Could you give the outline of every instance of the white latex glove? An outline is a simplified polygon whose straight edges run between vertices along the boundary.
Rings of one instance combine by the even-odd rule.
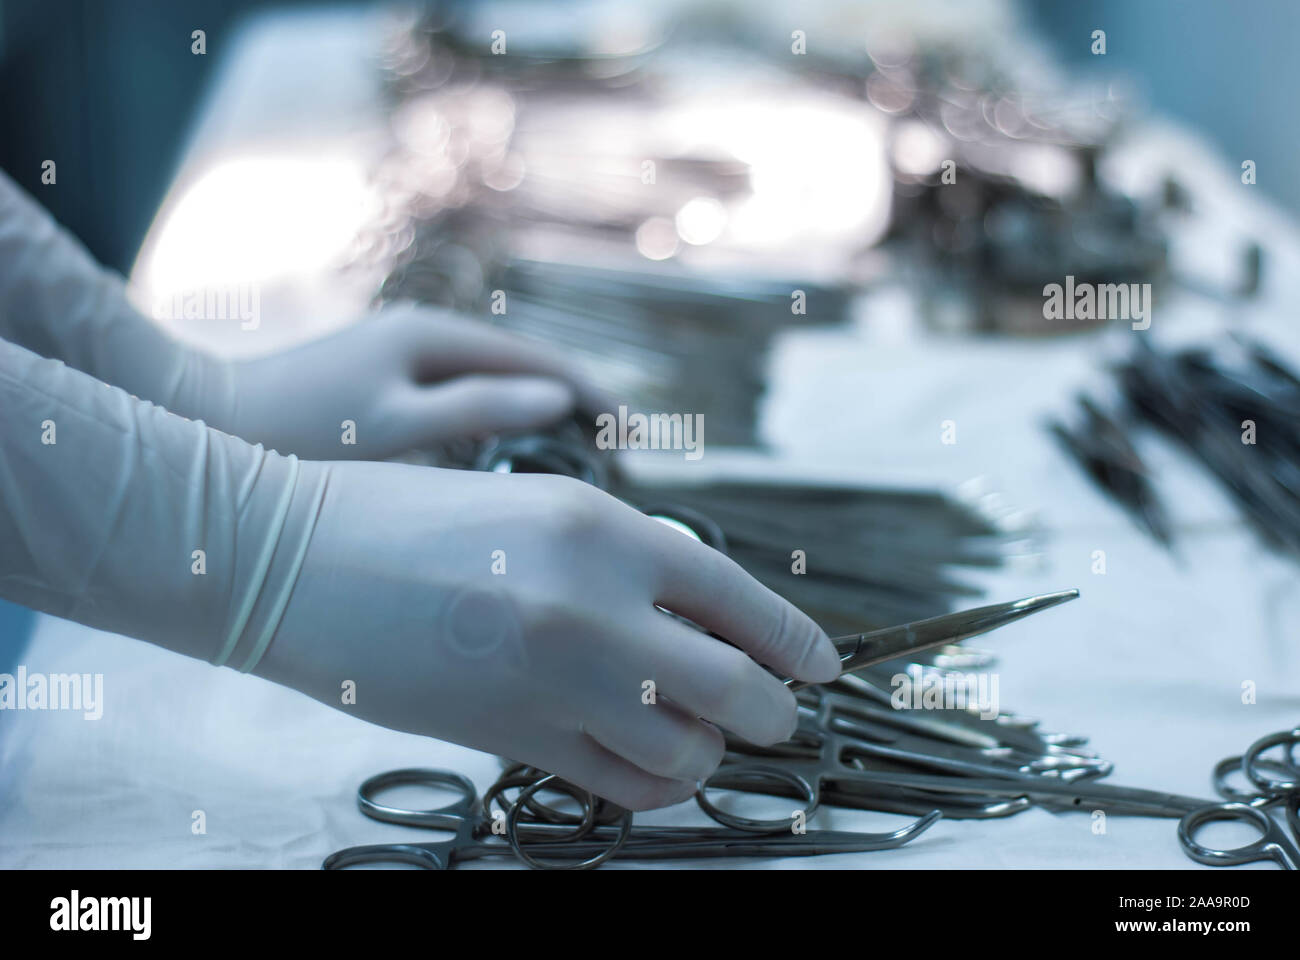
[[[784,739],[794,727],[794,697],[756,661],[809,681],[826,681],[839,672],[835,650],[813,622],[745,574],[734,562],[587,485],[566,478],[445,471],[396,464],[298,462],[183,418],[0,340],[0,595],[14,602],[258,674],[377,723],[500,753],[554,772],[634,810],[682,800],[723,754],[716,723],[760,744]],[[655,605],[684,615],[736,643],[730,647],[671,618]],[[646,681],[654,682],[654,703],[643,703]],[[342,702],[354,684],[356,705]]]
[[[213,426],[280,451],[314,459],[384,459],[404,451],[457,438],[545,426],[568,414],[579,400],[591,407],[599,402],[551,351],[478,322],[433,309],[411,305],[394,305],[328,337],[268,357],[232,363],[229,390],[211,393],[203,418]],[[345,420],[355,428],[345,432]]]
[[[823,682],[839,674],[835,650],[814,623],[717,552],[579,481],[554,476],[482,474],[390,464],[304,464],[304,475],[328,470],[327,494],[302,570],[274,642],[256,672],[338,706],[344,681],[355,681],[357,714],[384,725],[453,741],[525,762],[560,775],[627,807],[639,810],[685,799],[722,758],[724,742],[714,723],[762,745],[788,739],[795,726],[794,696],[755,660],[800,677]],[[726,645],[664,614],[657,605],[703,624],[743,649]]]
[[[130,304],[122,278],[98,265],[82,245],[0,172],[0,336],[41,355],[58,360],[177,413],[287,454],[320,459],[382,459],[416,447],[459,437],[545,425],[567,414],[577,400],[604,409],[555,352],[485,325],[433,309],[398,304],[322,340],[263,358],[226,362],[174,341]]]

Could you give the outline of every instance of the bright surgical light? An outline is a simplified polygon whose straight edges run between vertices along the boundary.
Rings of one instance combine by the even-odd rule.
[[[899,123],[894,133],[891,152],[895,167],[904,174],[918,177],[931,175],[939,171],[943,161],[947,156],[947,144],[944,139],[920,121],[905,121]]]
[[[675,223],[678,234],[686,242],[693,245],[702,245],[710,243],[720,236],[726,224],[726,210],[719,201],[711,197],[696,197],[685,204],[677,213]]]
[[[855,245],[874,243],[886,230],[892,194],[892,180],[885,154],[881,124],[857,104],[820,97],[772,95],[756,100],[748,90],[743,98],[726,94],[694,100],[667,114],[663,121],[663,137],[683,154],[732,157],[749,165],[751,194],[727,204],[724,224],[728,243],[747,248],[843,243],[849,237]],[[705,208],[692,208],[693,199],[679,214],[678,229],[717,218]],[[682,240],[695,242],[682,231]]]
[[[374,212],[374,201],[361,163],[343,157],[299,155],[237,157],[217,163],[189,186],[166,214],[139,279],[147,295],[155,298],[222,285],[266,283],[312,275],[339,262]]]

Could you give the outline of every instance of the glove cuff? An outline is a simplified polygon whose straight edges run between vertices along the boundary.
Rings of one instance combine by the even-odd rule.
[[[298,578],[328,487],[329,469],[318,464],[304,464],[293,456],[281,458],[258,447],[269,468],[266,487],[259,483],[259,505],[249,538],[239,545],[239,570],[234,585],[232,615],[224,641],[211,662],[218,666],[230,666],[247,673],[257,667],[275,635]]]

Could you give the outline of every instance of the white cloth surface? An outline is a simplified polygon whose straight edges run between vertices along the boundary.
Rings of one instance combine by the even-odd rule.
[[[355,808],[355,788],[365,776],[397,766],[433,766],[461,771],[484,789],[499,772],[496,759],[467,749],[373,727],[286,689],[132,641],[43,616],[24,661],[29,671],[103,673],[105,712],[97,722],[65,710],[0,714],[0,867],[316,867],[329,852],[347,845],[438,836],[366,820]],[[1112,524],[1107,576],[1087,573],[1095,534],[1060,536],[1052,547],[1053,571],[997,578],[998,598],[1078,584],[1084,595],[1078,602],[1005,629],[980,644],[999,653],[1002,706],[1042,719],[1045,729],[1088,733],[1096,749],[1117,764],[1111,782],[1206,796],[1212,763],[1264,733],[1293,724],[1300,710],[1294,625],[1300,620],[1294,569],[1283,560],[1263,561],[1251,540],[1233,531],[1196,536],[1188,547],[1208,560],[1181,572],[1145,541]],[[1001,821],[942,821],[908,846],[889,852],[744,864],[769,867],[1187,867],[1169,820],[1110,817],[1105,835],[1093,834],[1091,816],[1031,810]],[[818,826],[883,830],[904,821],[895,816],[826,809],[813,822]],[[704,816],[690,804],[640,816],[640,822],[698,823]],[[1241,704],[1241,680],[1258,683],[1258,704]],[[206,816],[206,835],[190,832],[196,809]]]
[[[998,654],[1002,707],[1042,719],[1044,729],[1089,734],[1093,748],[1117,765],[1109,782],[1209,797],[1210,767],[1263,734],[1300,723],[1300,566],[1263,551],[1214,482],[1181,452],[1154,438],[1142,441],[1177,525],[1178,556],[1164,554],[1059,451],[1040,424],[1047,411],[1064,411],[1077,387],[1099,384],[1100,346],[1129,335],[1020,341],[936,339],[890,322],[898,298],[872,297],[860,329],[800,333],[783,341],[776,354],[765,428],[778,454],[774,461],[710,450],[701,464],[720,471],[923,484],[951,490],[972,476],[987,476],[1009,503],[1037,512],[1042,556],[982,577],[991,601],[1078,586],[1082,599],[976,641]],[[332,850],[358,843],[436,839],[438,835],[369,821],[355,807],[356,786],[372,773],[399,766],[443,767],[463,772],[484,789],[499,772],[496,759],[466,749],[376,728],[261,680],[214,668],[137,642],[42,616],[22,661],[31,672],[103,673],[105,708],[100,721],[63,711],[0,713],[0,867],[315,867]],[[1100,835],[1086,813],[1056,814],[1032,810],[1004,820],[940,822],[924,836],[896,851],[798,860],[700,862],[698,868],[743,865],[773,868],[1188,867],[1171,820],[1111,817]],[[1138,177],[1142,158],[1174,157],[1217,230],[1207,242],[1221,242],[1235,226],[1265,241],[1269,280],[1260,303],[1240,309],[1158,299],[1151,333],[1174,340],[1233,324],[1264,336],[1294,364],[1300,361],[1300,336],[1283,305],[1295,302],[1300,246],[1293,232],[1236,182],[1232,164],[1218,164],[1163,130],[1156,150],[1137,145],[1129,172]],[[810,825],[884,830],[904,822],[897,816],[826,809]],[[638,818],[643,823],[700,823],[704,817],[690,803]],[[940,423],[957,421],[958,443],[940,445]],[[1092,551],[1105,550],[1107,574],[1092,574]],[[1244,681],[1257,684],[1257,703],[1242,704]],[[190,830],[197,809],[206,814],[206,835]],[[281,24],[279,43],[295,35]]]

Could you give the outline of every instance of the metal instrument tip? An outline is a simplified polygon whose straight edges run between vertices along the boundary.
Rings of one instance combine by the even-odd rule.
[[[939,646],[958,643],[1079,597],[1078,588],[1038,595],[939,616],[849,637],[838,638],[834,641],[841,652],[842,673],[850,673],[878,663]],[[800,689],[808,684],[785,680],[792,690]]]

